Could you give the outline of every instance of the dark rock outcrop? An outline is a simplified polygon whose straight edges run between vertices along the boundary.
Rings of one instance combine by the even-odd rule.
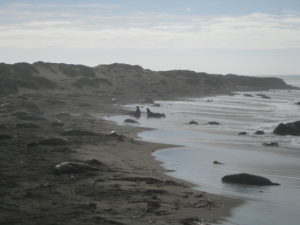
[[[283,135],[287,135],[300,136],[300,121],[294,121],[296,122],[286,123],[285,124],[283,123],[279,124],[273,131],[274,134]]]
[[[260,176],[250,174],[246,173],[239,173],[241,174],[236,174],[224,176],[222,179],[222,182],[225,183],[230,183],[242,185],[255,185],[259,186],[268,185],[280,185],[278,184],[273,182],[267,178]]]
[[[152,118],[162,118],[166,117],[164,113],[159,113],[151,112],[151,111],[148,107],[147,109],[147,117]]]

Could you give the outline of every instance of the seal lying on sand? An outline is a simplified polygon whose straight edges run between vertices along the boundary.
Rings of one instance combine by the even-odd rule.
[[[236,174],[224,176],[222,179],[222,182],[225,183],[230,183],[244,185],[260,185],[258,186],[267,185],[281,185],[273,182],[267,178],[260,176],[244,173],[239,173],[241,174]]]
[[[164,113],[157,113],[151,112],[151,111],[148,107],[147,109],[147,117],[152,118],[160,118],[164,117],[165,118],[166,117]]]
[[[99,169],[97,168],[84,163],[74,162],[64,162],[57,164],[55,167],[55,173],[59,174],[72,173],[77,173],[91,171],[95,171]]]

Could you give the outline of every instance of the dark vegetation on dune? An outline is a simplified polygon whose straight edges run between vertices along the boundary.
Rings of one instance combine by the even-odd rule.
[[[0,95],[6,95],[12,93],[16,93],[21,88],[32,90],[67,89],[75,92],[79,89],[85,89],[89,91],[99,91],[111,95],[138,95],[154,97],[191,96],[206,94],[229,93],[233,91],[252,91],[274,89],[286,89],[293,88],[280,79],[276,78],[263,78],[233,75],[232,74],[226,75],[210,74],[185,70],[159,71],[152,71],[136,65],[119,64],[101,65],[94,67],[90,67],[82,65],[65,64],[38,62],[32,64],[26,63],[7,64],[3,63],[0,64]]]

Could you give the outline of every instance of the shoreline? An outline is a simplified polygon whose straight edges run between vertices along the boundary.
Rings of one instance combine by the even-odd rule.
[[[76,97],[76,102],[84,102],[89,105],[85,107],[79,106],[72,101],[67,101],[65,94],[55,95],[44,94],[26,95],[27,100],[23,99],[24,93],[18,95],[12,95],[1,99],[12,104],[13,109],[2,115],[3,124],[1,134],[8,134],[10,138],[0,140],[1,158],[3,162],[0,172],[2,177],[0,212],[0,223],[13,224],[33,225],[38,224],[66,224],[79,225],[83,223],[92,224],[115,225],[138,224],[164,224],[168,223],[180,225],[186,220],[193,220],[208,223],[217,223],[230,216],[231,209],[238,206],[243,201],[228,197],[209,194],[192,189],[193,185],[171,177],[165,174],[166,170],[161,165],[150,153],[171,146],[157,143],[151,143],[135,140],[138,132],[149,129],[117,125],[101,119],[94,118],[90,113],[99,112],[103,115],[112,115],[126,112],[109,103],[97,101],[97,97],[85,96]],[[55,165],[64,162],[77,162],[85,164],[93,159],[97,160],[96,171],[69,172],[62,174],[55,174]],[[92,132],[96,134],[63,136],[62,132],[69,129],[82,130]],[[31,110],[39,111],[39,116],[30,117],[24,120],[22,111],[29,109],[23,102],[29,102]],[[41,141],[49,138],[56,138],[68,141],[62,145],[42,145]],[[50,98],[64,100],[64,105],[52,105],[44,102]],[[112,129],[125,136],[121,138],[108,135]],[[51,125],[57,120],[64,124],[58,127]],[[28,128],[16,124],[31,124],[32,128]]]
[[[108,152],[104,149],[99,151],[99,148],[90,146],[87,154],[87,149],[86,149],[78,154],[85,159],[91,158],[102,159],[102,162],[109,164],[113,163],[118,164],[118,168],[124,171],[139,169],[139,176],[145,176],[161,180],[165,183],[174,182],[180,186],[174,187],[160,187],[174,195],[180,193],[183,195],[177,197],[184,199],[185,204],[189,204],[191,203],[196,204],[198,199],[206,199],[212,202],[214,206],[204,210],[197,210],[197,208],[189,207],[181,212],[173,212],[177,215],[172,214],[167,220],[172,220],[172,224],[177,224],[181,218],[193,218],[198,217],[209,223],[218,224],[231,216],[232,210],[245,203],[245,200],[232,197],[204,192],[194,188],[199,186],[195,184],[166,174],[167,170],[162,166],[163,162],[155,158],[151,153],[166,149],[180,147],[178,146],[140,140],[134,140],[138,137],[138,133],[155,129],[142,127],[121,126],[115,123],[116,122],[109,121],[110,125],[109,127],[113,128],[126,136],[134,139],[133,143],[139,144],[142,151],[140,151],[131,145],[131,152],[123,152],[120,148],[125,147],[121,145],[114,146],[117,148],[112,152]],[[138,224],[143,224],[140,220]],[[131,129],[128,131],[128,127]],[[201,196],[200,198],[196,196]]]

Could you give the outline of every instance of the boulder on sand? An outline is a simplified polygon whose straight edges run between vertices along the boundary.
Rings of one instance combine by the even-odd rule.
[[[300,121],[295,121],[297,122],[285,123],[286,124],[282,123],[280,124],[274,129],[273,133],[275,134],[282,135],[287,135],[300,136]]]
[[[241,173],[239,174],[227,175],[222,178],[222,182],[225,183],[230,183],[244,185],[255,185],[259,186],[268,185],[279,185],[281,184],[274,183],[270,180],[267,178],[260,176],[250,174],[246,173]]]
[[[151,112],[151,111],[148,107],[147,109],[147,117],[152,118],[159,118],[166,117],[164,113],[157,113]]]

